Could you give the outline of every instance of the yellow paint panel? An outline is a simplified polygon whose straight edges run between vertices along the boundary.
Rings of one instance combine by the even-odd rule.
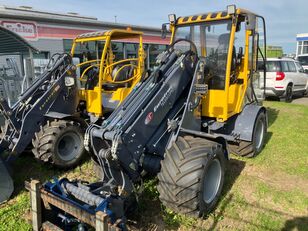
[[[202,116],[217,118],[217,120],[222,121],[220,120],[224,121],[228,119],[224,116],[226,108],[226,92],[222,90],[209,90],[208,95],[202,101]]]
[[[97,87],[95,87],[94,90],[88,90],[84,91],[84,98],[86,102],[87,111],[96,115],[97,116],[101,116],[102,114],[102,99],[101,90]]]
[[[229,15],[225,13],[227,12],[215,12],[213,13],[207,13],[200,15],[195,15],[191,16],[183,17],[178,18],[177,25],[182,25],[196,23],[209,21],[222,20],[230,19],[232,17]]]

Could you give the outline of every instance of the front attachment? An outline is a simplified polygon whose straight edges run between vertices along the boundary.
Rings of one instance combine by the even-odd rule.
[[[128,202],[128,195],[124,192],[122,188],[118,187],[111,182],[102,182],[102,181],[91,184],[80,181],[69,181],[68,179],[64,178],[60,180],[54,177],[54,182],[47,182],[43,185],[42,194],[46,194],[45,201],[52,205],[52,214],[57,218],[53,222],[56,226],[65,230],[71,230],[75,226],[82,226],[87,230],[88,228],[96,226],[95,215],[99,212],[103,213],[107,216],[106,225],[116,227],[116,230],[126,230],[126,220],[125,213]]]
[[[13,193],[14,187],[13,181],[9,173],[4,161],[0,158],[0,204],[8,200],[12,193]]]

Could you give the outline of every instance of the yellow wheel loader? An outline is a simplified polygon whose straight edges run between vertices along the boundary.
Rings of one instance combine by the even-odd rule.
[[[101,168],[101,181],[93,183],[86,183],[76,180],[61,179],[45,183],[39,192],[44,196],[43,200],[60,219],[53,219],[53,224],[66,230],[78,225],[79,229],[86,229],[96,225],[96,229],[111,227],[126,230],[125,222],[134,198],[142,187],[142,178],[148,174],[158,176],[158,191],[161,202],[173,211],[195,217],[199,217],[208,213],[215,209],[223,188],[226,170],[231,152],[246,156],[255,156],[262,150],[267,129],[267,110],[261,105],[264,92],[264,81],[258,73],[258,60],[266,60],[266,54],[262,53],[266,44],[265,22],[263,17],[243,9],[238,9],[233,5],[223,11],[200,14],[184,17],[169,16],[169,24],[163,24],[162,30],[165,34],[168,25],[172,34],[171,42],[169,48],[157,57],[158,68],[130,94],[110,116],[98,126],[90,125],[87,130],[85,144],[93,150],[94,159]]]
[[[32,86],[23,93],[17,103],[10,107],[4,98],[0,100],[0,109],[5,119],[5,125],[1,128],[0,147],[2,152],[0,162],[0,171],[3,193],[0,192],[0,202],[8,199],[13,190],[13,182],[6,169],[6,163],[11,162],[29,146],[32,140],[33,151],[35,158],[41,161],[50,163],[61,168],[67,168],[78,165],[85,152],[84,143],[84,134],[88,123],[93,123],[104,120],[126,97],[143,77],[144,69],[144,55],[142,39],[142,32],[127,30],[113,30],[102,32],[95,32],[80,35],[74,40],[70,54],[57,54],[53,56],[43,75],[34,82]],[[139,41],[137,57],[127,58],[118,55],[116,43],[122,42]],[[79,58],[80,62],[77,66],[73,64],[73,58]]]

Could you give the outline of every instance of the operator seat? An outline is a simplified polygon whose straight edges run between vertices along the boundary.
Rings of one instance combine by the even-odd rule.
[[[95,68],[91,68],[88,72],[87,75],[87,79],[85,85],[85,89],[88,90],[93,90],[96,85],[97,85],[98,81],[99,73],[99,68],[97,67],[93,67]]]
[[[116,81],[124,81],[132,77],[134,69],[131,65],[123,67],[123,66],[122,63],[121,65],[117,65],[113,70],[111,75],[115,82]],[[128,87],[129,86],[129,82],[123,83],[115,83],[109,82],[111,83],[104,83],[102,84],[102,88],[107,91],[114,91],[120,88]],[[118,71],[122,66],[123,68],[120,70],[119,74]],[[116,75],[117,73],[117,76],[114,75]]]

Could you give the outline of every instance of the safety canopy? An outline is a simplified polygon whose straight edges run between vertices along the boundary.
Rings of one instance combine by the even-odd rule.
[[[38,50],[27,42],[26,40],[17,34],[11,31],[4,27],[0,26],[0,54],[3,53],[23,53],[34,52],[38,52]]]

